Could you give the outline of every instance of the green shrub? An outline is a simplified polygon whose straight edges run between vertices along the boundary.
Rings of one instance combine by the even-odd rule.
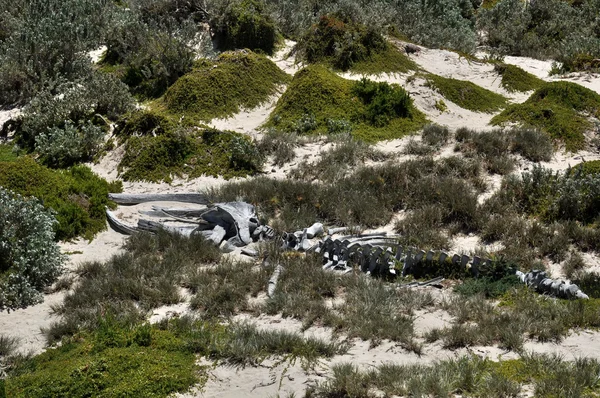
[[[89,76],[92,72],[91,65],[86,53],[98,47],[110,19],[110,2],[93,0],[67,0],[59,2],[21,2],[11,5],[11,10],[6,13],[10,21],[3,21],[3,28],[10,27],[10,31],[5,39],[0,42],[0,104],[25,103],[41,91],[61,80],[75,80]]]
[[[350,70],[359,73],[370,73],[399,72],[403,73],[417,69],[417,65],[386,40],[374,27],[368,27],[350,20],[341,19],[333,15],[320,16],[319,22],[311,27],[300,40],[297,45],[297,55],[298,59],[308,63],[324,63],[342,71]]]
[[[16,131],[16,141],[20,146],[29,151],[35,150],[41,155],[44,162],[52,166],[65,167],[83,160],[89,160],[101,144],[105,132],[108,128],[107,121],[99,115],[105,115],[110,118],[116,118],[132,108],[133,102],[125,86],[111,77],[98,72],[88,79],[60,84],[56,89],[41,91],[24,109],[22,115],[18,117],[18,127]]]
[[[88,168],[84,166],[75,166],[65,171],[54,171],[38,164],[29,157],[21,157],[11,162],[0,162],[0,185],[24,196],[34,196],[43,202],[45,207],[53,209],[58,222],[54,227],[57,239],[61,240],[74,238],[80,236],[90,239],[97,233],[106,228],[105,206],[112,206],[108,198],[108,192],[120,192],[120,184],[110,184],[97,176]]]
[[[540,88],[544,82],[544,81],[518,67],[513,65],[500,63],[495,66],[495,71],[501,75],[502,79],[501,84],[507,91],[512,92],[518,91],[519,92],[525,92],[534,90]]]
[[[513,288],[521,285],[521,281],[515,275],[510,275],[498,280],[490,279],[492,278],[467,279],[460,284],[454,287],[454,291],[465,297],[476,296],[480,295],[486,298],[496,299],[502,296],[508,291]]]
[[[255,144],[250,138],[235,132],[225,132],[209,129],[195,131],[183,128],[178,128],[156,136],[135,136],[128,138],[125,148],[125,154],[118,166],[122,179],[129,181],[150,181],[157,182],[162,181],[171,182],[173,176],[195,178],[203,175],[222,176],[226,178],[251,175],[262,169],[263,158],[258,151]]]
[[[101,68],[117,77],[129,86],[132,92],[142,98],[158,98],[179,78],[191,70],[197,52],[203,54],[207,52],[202,44],[210,41],[206,32],[199,32],[198,23],[194,19],[196,14],[189,8],[197,6],[191,3],[186,4],[180,1],[166,2],[162,0],[150,0],[145,2],[127,1],[127,7],[115,7],[110,28],[106,33],[107,50],[101,61]],[[185,15],[187,9],[190,13]]]
[[[506,98],[476,85],[472,82],[453,79],[430,74],[424,75],[428,85],[439,92],[443,96],[457,105],[463,108],[474,111],[491,113],[506,106]]]
[[[205,60],[199,61],[195,65],[193,70],[178,80],[166,93],[164,97],[164,103],[168,111],[175,114],[183,114],[197,120],[209,121],[215,118],[221,118],[230,116],[242,110],[255,108],[266,101],[277,92],[279,85],[287,83],[290,78],[272,62],[264,56],[242,50],[235,52],[227,52],[220,55],[214,62]]]
[[[434,124],[429,124],[424,127],[422,134],[422,139],[424,143],[431,146],[438,147],[438,148],[447,143],[450,137],[450,132],[447,127]]]
[[[0,187],[0,311],[22,308],[43,301],[42,294],[43,289],[53,283],[62,271],[65,258],[60,252],[60,248],[54,241],[54,226],[56,221],[51,212],[44,208],[36,198],[29,199]]]
[[[268,54],[272,54],[278,41],[277,29],[266,8],[265,3],[261,0],[235,0],[237,1],[226,2],[214,13],[210,23],[215,36],[214,37],[217,47],[223,50],[230,50],[247,48],[254,51],[260,51]]]
[[[510,131],[513,140],[512,147],[512,152],[517,153],[529,160],[534,162],[547,161],[551,161],[554,151],[554,147],[551,139],[549,135],[537,129],[519,128],[515,128]]]
[[[305,68],[297,73],[287,90],[279,100],[267,124],[285,131],[297,131],[298,122],[309,114],[314,121],[311,125],[310,134],[328,133],[331,120],[349,120],[352,127],[352,136],[371,142],[384,139],[397,138],[417,130],[426,123],[424,115],[414,107],[407,93],[400,86],[368,81],[354,82],[341,78],[320,65],[314,65]]]
[[[293,132],[289,133],[281,132],[270,128],[267,132],[257,144],[257,148],[263,158],[272,155],[274,158],[274,164],[281,167],[286,163],[290,162],[296,157],[294,149],[298,144],[299,139],[296,133]]]

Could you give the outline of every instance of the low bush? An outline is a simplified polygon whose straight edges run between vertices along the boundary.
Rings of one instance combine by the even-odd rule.
[[[51,212],[43,207],[38,200],[33,198],[27,199],[0,186],[0,311],[22,308],[43,301],[42,294],[43,289],[53,283],[61,273],[65,258],[60,252],[60,248],[54,241],[54,226],[56,221]]]
[[[183,114],[196,120],[209,121],[215,118],[222,118],[230,116],[242,110],[255,108],[266,101],[277,92],[279,86],[288,82],[290,78],[272,62],[264,56],[243,50],[239,51],[222,53],[215,61],[201,60],[195,64],[193,70],[178,80],[166,93],[164,97],[164,104],[169,112],[176,114]]]
[[[25,107],[22,114],[18,118],[18,127],[15,134],[17,144],[27,151],[35,151],[39,153],[43,162],[53,167],[68,167],[79,161],[89,160],[98,149],[108,128],[108,123],[101,115],[114,119],[133,108],[133,101],[125,86],[109,76],[97,72],[88,79],[60,84],[56,89],[42,91]]]
[[[425,116],[415,108],[408,94],[400,86],[373,82],[364,79],[360,82],[353,82],[342,78],[322,66],[314,65],[305,68],[297,73],[287,90],[279,100],[267,124],[285,131],[298,131],[298,123],[308,117],[311,122],[309,129],[300,129],[300,133],[323,134],[329,131],[332,120],[348,120],[352,128],[352,136],[371,142],[383,139],[397,138],[417,130],[425,124]]]
[[[298,42],[296,50],[298,59],[307,63],[323,63],[339,70],[373,74],[397,72],[403,73],[417,69],[417,65],[390,43],[373,27],[368,27],[350,20],[339,18],[333,15],[320,16],[319,22],[313,25]]]
[[[199,15],[198,5],[193,3],[175,2],[166,2],[162,0],[151,0],[146,2],[127,1],[125,6],[114,6],[110,29],[106,32],[106,41],[107,50],[100,61],[101,69],[115,76],[128,85],[132,93],[143,99],[160,97],[176,80],[191,70],[196,56],[208,53],[207,46],[212,47],[209,34],[198,27],[198,21],[204,19]]]
[[[478,86],[472,82],[443,77],[427,73],[424,77],[430,87],[437,91],[443,96],[457,105],[463,108],[477,112],[484,112],[491,113],[504,107],[508,104],[506,98],[500,95]]]
[[[209,21],[214,35],[214,39],[218,48],[225,50],[243,49],[247,48],[253,51],[259,51],[268,54],[272,54],[279,39],[276,26],[269,13],[263,0],[236,0],[238,1],[224,2],[218,9],[213,12],[211,20]]]
[[[500,63],[495,66],[495,71],[502,77],[501,84],[508,92],[525,92],[534,90],[540,88],[544,83],[544,81],[518,67],[514,65]]]
[[[464,128],[459,128],[456,133],[456,139],[458,143],[454,150],[461,150],[467,157],[476,158],[481,158],[487,168],[491,173],[504,174],[508,174],[514,168],[515,162],[509,155],[511,146],[511,133],[498,129],[482,132],[478,132]]]
[[[590,116],[597,118],[600,116],[600,95],[582,86],[568,82],[551,82],[545,84],[533,93],[525,103],[512,105],[492,119],[491,123],[495,125],[501,125],[511,122],[519,123],[527,127],[538,128],[550,134],[553,138],[562,140],[569,151],[575,151],[581,149],[585,143],[584,133],[592,128],[592,124],[586,118]]]
[[[13,369],[6,385],[7,393],[12,397],[38,397],[57,396],[74,398],[85,396],[110,397],[131,395],[149,397],[163,397],[176,392],[185,392],[194,384],[202,380],[204,374],[196,364],[196,356],[185,348],[185,342],[169,332],[145,325],[127,328],[116,323],[109,318],[102,321],[97,331],[93,332],[81,333],[71,339],[67,339],[58,347],[48,349],[43,353],[30,359]]]
[[[270,128],[257,144],[257,148],[260,154],[265,158],[268,156],[273,156],[273,161],[275,165],[280,167],[294,160],[296,156],[295,149],[299,144],[299,138],[296,133],[292,132],[288,133],[278,131]]]
[[[424,127],[422,134],[422,141],[428,145],[436,147],[440,147],[447,143],[450,137],[450,132],[447,127],[434,124],[429,124]]]
[[[476,296],[482,296],[488,299],[496,299],[502,296],[511,289],[521,285],[521,281],[515,275],[509,275],[497,280],[491,278],[467,279],[460,284],[454,287],[454,291],[465,297]]]
[[[160,135],[152,136],[135,136],[128,138],[125,147],[125,154],[118,166],[120,176],[127,181],[148,181],[157,182],[162,181],[171,182],[174,176],[178,177],[195,178],[203,175],[222,176],[226,178],[251,175],[261,170],[263,159],[254,142],[246,136],[233,132],[223,132],[211,129],[206,129],[197,131],[180,127]]]
[[[61,171],[54,171],[38,164],[29,157],[21,157],[11,162],[0,162],[0,186],[25,196],[33,196],[39,199],[46,208],[51,208],[55,213],[58,223],[53,226],[58,240],[71,239],[80,236],[90,239],[97,233],[105,229],[106,225],[105,207],[114,205],[108,198],[108,192],[121,192],[121,183],[108,183],[96,175],[88,168],[84,166],[75,166],[69,169]]]
[[[546,162],[551,160],[554,152],[554,147],[551,139],[549,135],[537,129],[519,128],[513,128],[510,133],[513,135],[512,152],[517,153],[529,160],[535,162],[546,161]]]

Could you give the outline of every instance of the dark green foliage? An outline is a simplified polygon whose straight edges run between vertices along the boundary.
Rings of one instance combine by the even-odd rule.
[[[463,108],[474,111],[491,113],[506,106],[507,102],[506,98],[500,95],[478,86],[472,82],[443,77],[431,74],[424,75],[428,85],[439,92],[442,96]]]
[[[577,274],[577,276],[571,281],[576,284],[586,294],[590,297],[597,299],[600,299],[600,274],[591,272]]]
[[[305,68],[297,73],[286,91],[280,99],[267,124],[285,131],[295,131],[314,134],[329,132],[333,121],[346,120],[350,122],[352,135],[370,142],[385,139],[397,138],[419,129],[425,122],[425,116],[414,107],[407,93],[400,86],[383,83],[375,83],[365,80],[357,83],[341,78],[322,66],[314,65]],[[302,121],[310,121],[309,128],[305,129],[298,128]]]
[[[274,51],[278,38],[277,29],[262,0],[237,0],[230,2],[224,2],[220,9],[215,12],[213,17],[210,22],[215,37],[214,37],[217,47],[223,50],[230,50],[247,48],[254,51],[259,51],[271,55]]]
[[[170,182],[174,176],[180,177],[195,178],[203,175],[222,176],[229,178],[236,176],[246,176],[255,173],[261,169],[263,160],[253,141],[246,136],[233,132],[222,132],[217,130],[207,129],[198,131],[182,128],[170,129],[169,125],[161,124],[157,130],[166,129],[164,134],[153,136],[137,136],[129,137],[125,146],[125,154],[118,167],[122,178],[129,181],[165,181]]]
[[[52,324],[46,332],[49,342],[58,341],[64,335],[71,335],[80,329],[93,330],[98,328],[101,314],[112,314],[120,324],[135,324],[145,317],[146,312],[163,305],[179,303],[181,299],[178,287],[184,285],[184,280],[195,273],[199,267],[213,264],[220,259],[220,252],[212,243],[199,236],[188,238],[160,230],[157,235],[138,234],[131,237],[124,247],[125,253],[114,256],[105,264],[95,262],[82,264],[76,272],[79,276],[78,283],[54,311],[61,317],[59,321]]]
[[[255,108],[266,101],[277,92],[279,86],[288,82],[289,77],[272,62],[264,56],[253,53],[246,50],[222,53],[215,61],[202,60],[197,62],[192,71],[181,78],[165,93],[164,102],[168,111],[175,114],[183,114],[195,120],[209,121],[215,118],[221,118],[230,116],[242,110]]]
[[[540,89],[536,90],[525,103],[512,105],[491,120],[493,125],[500,125],[510,122],[515,122],[523,125],[540,129],[550,134],[553,138],[562,140],[566,146],[567,150],[574,151],[582,148],[585,142],[584,133],[593,127],[587,119],[588,115],[597,118],[600,114],[600,95],[580,85],[568,82],[550,82],[543,85]]]
[[[590,161],[580,163],[572,167],[570,171],[571,175],[577,175],[583,177],[590,175],[592,176],[600,174],[600,160],[596,160]]]
[[[299,41],[297,46],[298,58],[306,63],[324,63],[342,71],[349,70],[360,73],[406,72],[417,69],[417,65],[387,41],[374,27],[370,27],[331,15],[320,16],[319,22],[312,26]]]
[[[274,164],[281,167],[286,163],[293,161],[296,155],[294,149],[299,143],[299,138],[296,133],[292,132],[288,133],[278,131],[270,128],[267,132],[257,144],[257,148],[262,157],[273,156]]]
[[[256,269],[249,263],[235,263],[223,262],[212,268],[194,270],[187,278],[185,285],[194,295],[190,303],[190,307],[199,312],[203,318],[211,318],[232,316],[240,312],[249,310],[248,296],[255,296],[265,288],[265,284],[273,272],[272,267],[263,267]]]
[[[28,157],[21,157],[11,162],[0,162],[0,185],[25,196],[33,196],[41,200],[45,207],[55,210],[58,223],[55,227],[56,238],[60,240],[69,239],[81,236],[91,240],[96,233],[106,229],[105,206],[111,206],[108,196],[108,192],[120,192],[121,188],[117,183],[110,184],[97,176],[88,168],[84,166],[75,166],[65,171],[54,171],[38,164],[32,159]]]
[[[523,213],[540,215],[544,219],[552,221],[557,220],[575,220],[585,223],[593,223],[597,218],[600,211],[600,197],[598,175],[583,175],[573,174],[569,171],[562,173],[555,173],[550,170],[535,166],[531,172],[523,173],[521,177],[510,176],[505,179],[499,192],[496,196],[498,200],[513,204]]]
[[[510,131],[513,135],[512,152],[517,153],[529,160],[534,162],[547,161],[551,161],[554,150],[552,141],[548,134],[536,129],[516,128]]]
[[[351,168],[363,164],[368,160],[375,161],[382,161],[390,158],[386,154],[375,149],[369,144],[348,135],[334,136],[335,146],[331,149],[323,153],[318,161],[314,163],[308,163],[305,161],[299,164],[290,174],[293,178],[309,181],[317,180],[328,183],[334,182],[345,176]]]
[[[508,91],[513,92],[517,91],[520,92],[525,92],[537,89],[541,87],[544,81],[518,67],[514,65],[500,63],[495,66],[495,71],[501,75],[502,79],[501,85]]]
[[[366,106],[366,110],[364,118],[368,123],[376,127],[383,127],[388,125],[392,119],[399,118],[406,118],[411,116],[411,112],[412,102],[409,95],[404,89],[399,86],[390,85],[384,82],[377,83],[363,78],[352,87],[352,93],[360,99]]]
[[[458,230],[468,231],[476,224],[477,214],[477,198],[475,185],[480,186],[480,166],[474,162],[451,158],[438,162],[427,158],[402,163],[390,162],[375,166],[363,167],[328,184],[322,184],[291,180],[276,180],[264,178],[227,184],[217,191],[210,194],[217,200],[234,200],[240,198],[259,206],[260,213],[270,218],[279,215],[289,229],[302,227],[302,222],[307,224],[317,219],[324,221],[352,226],[358,224],[369,226],[384,225],[394,212],[404,208],[413,209],[432,204],[440,205],[444,210],[444,222],[451,224]],[[298,220],[300,214],[302,219]]]
[[[12,161],[16,160],[18,156],[15,152],[14,150],[14,146],[6,144],[0,144],[0,162],[3,162]]]
[[[124,140],[131,136],[151,136],[167,134],[175,130],[177,124],[169,117],[161,113],[150,110],[137,110],[127,115],[119,121],[119,122],[115,127],[115,134]]]
[[[413,211],[395,225],[395,230],[399,233],[400,237],[399,243],[403,245],[423,248],[440,249],[444,249],[450,247],[450,243],[446,233],[442,230],[444,226],[443,217],[443,208],[435,205],[428,205]]]
[[[600,56],[600,38],[596,16],[600,9],[600,5],[596,0],[576,1],[550,0],[527,3],[517,0],[503,0],[493,2],[479,11],[478,19],[479,27],[484,33],[484,40],[494,53],[528,56],[541,59],[551,58],[563,63],[563,73],[591,65],[586,61]]]
[[[429,124],[424,127],[422,134],[422,141],[427,145],[439,148],[445,144],[449,140],[450,136],[450,132],[447,127],[434,124]]]

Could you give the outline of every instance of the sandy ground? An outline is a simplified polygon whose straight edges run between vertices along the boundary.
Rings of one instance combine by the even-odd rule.
[[[283,396],[292,392],[301,397],[309,384],[324,380],[333,364],[348,362],[367,368],[386,362],[413,363],[430,363],[436,360],[472,353],[495,360],[513,358],[516,354],[505,352],[495,347],[473,347],[469,349],[454,351],[445,350],[436,344],[428,345],[421,356],[402,350],[393,343],[385,342],[373,349],[365,341],[353,341],[349,354],[322,361],[312,369],[304,369],[301,363],[280,363],[269,361],[258,367],[235,368],[224,364],[200,363],[210,368],[210,377],[202,391],[196,390],[178,397],[248,397]],[[529,94],[509,94],[500,85],[500,79],[491,66],[484,63],[470,61],[449,51],[425,49],[411,58],[427,71],[448,77],[470,81],[508,97],[514,102],[524,102]],[[401,84],[408,89],[416,105],[432,121],[454,129],[465,126],[481,130],[491,128],[488,124],[493,115],[468,111],[444,99],[449,109],[442,113],[435,108],[435,103],[443,97],[425,85],[423,79],[417,78],[407,84],[407,75],[394,74],[371,77],[375,80]],[[0,334],[21,337],[20,351],[42,352],[45,344],[39,328],[48,327],[52,321],[51,306],[60,302],[65,293],[46,294],[44,303],[18,311],[0,313]],[[74,269],[78,264],[88,261],[104,261],[119,252],[126,237],[108,229],[90,242],[81,239],[61,244],[62,251],[69,254],[68,269]],[[572,334],[560,344],[528,342],[525,349],[537,352],[559,353],[569,359],[584,356],[600,359],[600,332],[582,331]],[[172,184],[158,184],[142,182],[124,182],[124,191],[130,193],[166,193],[197,192],[222,185],[226,181],[222,178],[202,177],[193,180],[175,179]],[[238,131],[256,138],[261,136],[260,127],[267,119],[278,99],[279,94],[258,108],[244,111],[228,119],[214,120],[211,124],[216,128]],[[317,160],[321,152],[330,148],[333,144],[320,140],[312,140],[296,149],[296,159],[283,167],[276,167],[269,162],[265,169],[266,174],[276,178],[287,178],[287,173],[300,162]],[[554,170],[563,170],[584,160],[600,159],[600,153],[584,151],[576,154],[558,152],[551,161],[541,164]],[[517,65],[545,80],[557,80],[557,77],[548,77],[552,62],[540,61],[521,57],[506,57],[505,62]],[[301,332],[300,323],[288,319],[264,316],[253,318],[243,314],[237,318],[255,323],[260,327]],[[117,166],[122,156],[123,148],[118,148],[96,164],[89,165],[97,174],[109,180],[118,179]],[[418,313],[415,327],[419,333],[447,325],[451,318],[444,311]],[[284,46],[271,58],[281,69],[292,75],[301,68],[290,54],[295,43],[287,40]],[[150,204],[117,208],[115,212],[122,221],[134,224],[151,209]],[[455,236],[451,250],[459,252],[471,252],[482,246],[477,235]],[[411,136],[400,139],[378,143],[375,148],[394,155],[398,160],[411,158],[401,153]],[[584,85],[600,93],[600,77],[587,74],[573,74],[564,79]],[[185,313],[188,309],[185,303],[158,308],[150,319],[154,322],[164,317]],[[331,338],[331,330],[314,327],[302,333],[307,336]],[[493,176],[488,179],[489,191],[484,195],[489,196],[500,187],[500,177]],[[596,256],[585,254],[585,261],[592,269],[600,271],[600,259]],[[0,111],[0,124],[17,114],[18,110]],[[401,212],[387,225],[376,230],[393,232],[394,221],[403,217]],[[436,157],[453,156],[452,144],[439,151]],[[532,167],[531,163],[521,162],[518,171],[525,171]],[[100,49],[89,55],[96,61],[105,49]],[[554,264],[552,272],[560,275],[560,264]],[[359,75],[343,74],[348,79],[359,79]]]

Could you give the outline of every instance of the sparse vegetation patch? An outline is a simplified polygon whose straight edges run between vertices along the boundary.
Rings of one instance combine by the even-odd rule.
[[[478,86],[471,82],[453,79],[431,74],[426,74],[425,77],[428,85],[439,92],[443,96],[457,105],[466,109],[478,112],[485,112],[490,113],[505,107],[507,102],[506,98],[500,95]]]

